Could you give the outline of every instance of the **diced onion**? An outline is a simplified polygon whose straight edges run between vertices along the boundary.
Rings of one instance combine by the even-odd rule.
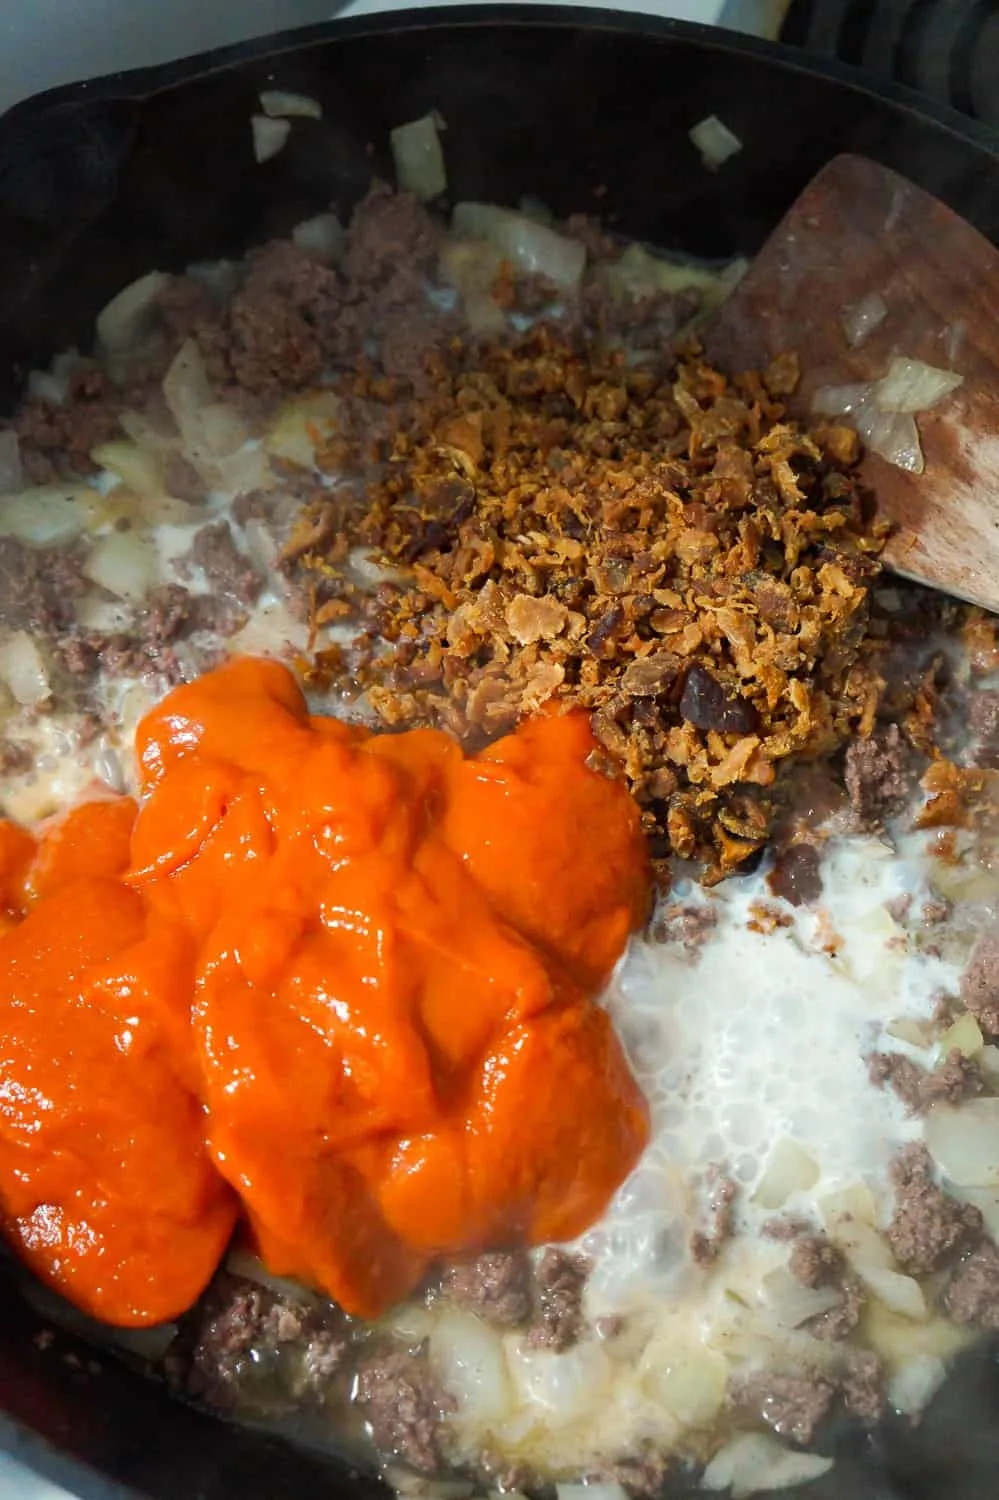
[[[555,1487],[558,1500],[628,1500],[627,1492],[620,1484],[612,1482],[594,1482],[586,1484],[559,1483]]]
[[[939,1105],[932,1109],[926,1121],[925,1138],[930,1153],[945,1175],[960,1187],[999,1187],[999,1097],[970,1099],[958,1107]]]
[[[145,498],[162,495],[165,491],[163,468],[156,455],[148,449],[128,440],[114,440],[94,448],[90,454],[91,461],[100,468],[108,470],[124,485],[138,496]]]
[[[700,154],[705,165],[710,170],[716,170],[726,161],[743,149],[743,143],[718,117],[712,114],[699,122],[688,132],[689,138]]]
[[[531,1349],[518,1339],[507,1345],[507,1357],[511,1375],[518,1387],[522,1405],[535,1410],[543,1410],[545,1423],[552,1428],[560,1428],[587,1417],[600,1399],[600,1393],[611,1381],[611,1367],[608,1357],[601,1345],[584,1341],[563,1353]]]
[[[519,212],[535,222],[549,226],[553,224],[555,216],[549,207],[542,201],[529,195],[523,195],[518,202]]]
[[[896,356],[891,360],[887,373],[874,387],[873,398],[875,406],[884,413],[913,415],[931,408],[962,385],[965,378],[955,372],[936,368],[917,360]]]
[[[849,415],[863,407],[870,397],[872,390],[871,383],[854,383],[821,387],[814,392],[811,402],[812,412],[817,415],[832,417]]]
[[[412,193],[419,201],[427,202],[446,192],[447,178],[443,152],[436,118],[431,113],[419,119],[391,130],[390,139],[395,166],[397,185],[401,190]]]
[[[670,1336],[653,1340],[643,1353],[640,1365],[641,1384],[645,1394],[684,1426],[703,1426],[714,1420],[724,1401],[728,1377],[728,1363],[723,1355],[699,1343],[690,1343],[674,1338],[670,1330]]]
[[[512,1407],[512,1392],[501,1338],[492,1328],[471,1314],[449,1309],[435,1319],[429,1342],[429,1358],[439,1380],[455,1401],[458,1418],[480,1427],[500,1423],[510,1414]]]
[[[27,489],[18,494],[0,497],[0,536],[9,536],[36,546],[63,545],[75,539],[100,513],[104,501],[97,491],[85,485],[55,485]]]
[[[942,1384],[946,1376],[947,1367],[942,1359],[929,1355],[920,1355],[906,1362],[897,1372],[889,1382],[886,1393],[890,1405],[903,1414],[916,1415],[925,1408]]]
[[[753,1198],[764,1209],[772,1211],[782,1208],[790,1196],[797,1191],[806,1191],[814,1185],[820,1175],[818,1165],[797,1143],[789,1139],[783,1139],[775,1145]]]
[[[870,383],[822,387],[814,393],[811,404],[814,414],[828,416],[848,416],[869,450],[877,454],[893,465],[909,472],[923,473],[924,461],[915,417],[908,413],[884,411],[875,402],[876,385]]]
[[[114,531],[99,541],[89,554],[83,566],[83,574],[93,582],[119,598],[137,601],[143,598],[157,578],[157,558],[150,545],[133,533]]]
[[[890,1270],[895,1266],[894,1258],[887,1240],[873,1225],[857,1218],[848,1216],[835,1219],[827,1225],[830,1236],[847,1256],[854,1268],[864,1274],[871,1270]]]
[[[924,1321],[928,1314],[925,1297],[922,1288],[914,1278],[888,1268],[861,1265],[859,1269],[861,1277],[872,1294],[893,1312],[916,1321]]]
[[[106,733],[101,735],[96,743],[93,758],[93,767],[95,775],[113,791],[122,795],[127,789],[127,782],[121,757]]]
[[[907,414],[887,413],[866,409],[857,413],[855,425],[868,448],[896,467],[912,473],[922,473],[925,465],[917,426],[914,417]]]
[[[813,1318],[818,1317],[839,1305],[841,1298],[839,1290],[832,1286],[813,1288],[806,1287],[784,1266],[763,1277],[761,1287],[773,1321],[782,1329],[789,1330],[798,1328]]]
[[[214,401],[214,394],[197,344],[189,339],[181,347],[164,376],[162,388],[166,403],[182,435],[187,428],[196,424],[203,409]]]
[[[274,89],[262,91],[259,95],[260,106],[265,116],[275,119],[296,118],[309,118],[318,120],[322,118],[323,112],[321,103],[312,97],[299,93]]]
[[[130,283],[109,302],[98,315],[96,322],[97,339],[101,348],[110,355],[130,352],[148,329],[152,312],[160,295],[169,283],[168,275],[153,271]]]
[[[291,123],[286,119],[272,119],[265,115],[254,115],[251,119],[254,157],[258,164],[262,164],[276,156],[285,146],[291,131]]]
[[[332,391],[323,389],[287,401],[279,410],[263,440],[266,451],[273,456],[290,461],[306,468],[314,467],[316,443],[328,440],[333,435],[339,404],[338,396]]]
[[[0,497],[16,493],[22,489],[24,482],[24,476],[17,433],[10,428],[0,432]]]
[[[318,215],[299,223],[292,231],[292,242],[303,253],[322,264],[333,265],[340,259],[344,248],[345,234],[343,227],[335,214],[331,212]]]
[[[888,311],[884,298],[878,292],[872,292],[845,313],[843,319],[844,334],[849,347],[856,348],[884,321]]]
[[[486,240],[520,271],[544,277],[565,292],[573,292],[578,288],[586,262],[586,250],[581,242],[567,238],[523,215],[507,209],[475,202],[466,202],[455,205],[452,222],[455,233],[465,239]]]
[[[702,1475],[702,1486],[711,1491],[731,1490],[732,1500],[743,1500],[757,1492],[770,1492],[809,1482],[827,1472],[834,1462],[831,1458],[794,1451],[786,1448],[769,1436],[754,1433],[739,1435],[714,1456]]]
[[[314,1293],[300,1284],[269,1272],[257,1255],[243,1248],[233,1247],[227,1255],[225,1262],[226,1269],[232,1274],[253,1282],[283,1296],[287,1296],[300,1301],[316,1301]]]
[[[51,691],[47,671],[39,649],[27,631],[17,631],[0,644],[0,676],[18,703],[26,707],[36,706],[46,701],[50,696]]]
[[[34,370],[29,375],[27,383],[28,394],[33,398],[51,405],[59,405],[63,404],[69,392],[70,378],[81,362],[79,352],[74,349],[60,354],[55,357],[49,370]]]
[[[958,1050],[965,1058],[972,1058],[981,1053],[984,1043],[984,1037],[974,1017],[969,1013],[964,1013],[939,1037],[939,1052],[944,1059],[952,1050]]]

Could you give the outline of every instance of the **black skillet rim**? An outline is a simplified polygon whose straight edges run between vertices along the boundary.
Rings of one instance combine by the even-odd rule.
[[[115,100],[141,102],[193,80],[236,69],[248,63],[281,58],[336,39],[383,33],[475,29],[505,25],[518,28],[569,29],[676,39],[721,54],[766,58],[783,71],[834,82],[860,96],[891,104],[921,123],[929,122],[992,162],[999,161],[999,131],[893,80],[875,78],[849,63],[725,28],[641,13],[567,5],[490,3],[422,8],[331,20],[312,26],[279,32],[163,63],[66,84],[20,100],[0,117],[0,150],[5,131],[68,106]],[[4,1395],[0,1388],[0,1453],[14,1458],[40,1480],[63,1487],[78,1500],[139,1500],[141,1492],[119,1483],[56,1447],[27,1423],[13,1418],[3,1409]],[[275,1494],[287,1492],[281,1478],[290,1479],[304,1500],[335,1490],[335,1473],[304,1456],[303,1487],[284,1465],[298,1466],[300,1453],[264,1435],[240,1428],[237,1439],[246,1452],[245,1474],[274,1475]],[[218,1429],[225,1424],[192,1412],[196,1425]],[[64,1342],[70,1351],[87,1349],[67,1338]],[[200,1500],[200,1493],[188,1492],[182,1500]],[[220,1454],[221,1465],[228,1471],[227,1454]]]

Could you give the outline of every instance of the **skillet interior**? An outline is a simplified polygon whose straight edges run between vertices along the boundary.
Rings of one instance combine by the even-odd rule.
[[[446,117],[450,185],[455,197],[514,203],[526,191],[561,213],[590,209],[629,236],[707,257],[752,253],[807,179],[840,149],[873,155],[940,195],[999,243],[999,140],[900,91],[882,94],[842,69],[818,70],[787,51],[701,28],[588,11],[479,7],[341,24],[148,72],[66,89],[19,106],[0,125],[0,401],[10,403],[26,370],[73,342],[86,343],[95,311],[119,288],[141,273],[242,252],[333,201],[343,215],[363,195],[373,172],[389,176],[388,130],[435,107]],[[36,1341],[42,1326],[4,1282],[0,1361],[0,1442],[79,1493],[103,1497],[123,1493],[211,1500],[375,1494],[373,1481],[178,1406],[137,1376],[61,1336],[47,1349]],[[837,1441],[843,1462],[808,1494],[887,1500],[992,1500],[999,1475],[999,1375],[992,1350],[981,1348],[964,1363],[915,1432],[888,1429],[870,1441],[844,1428]],[[260,88],[275,83],[322,99],[325,117],[263,168],[253,162],[248,122]],[[705,171],[686,134],[691,124],[717,112],[746,145],[717,175]]]

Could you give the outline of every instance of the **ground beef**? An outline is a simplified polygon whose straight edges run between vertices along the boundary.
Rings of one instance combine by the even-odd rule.
[[[639,1500],[651,1500],[663,1494],[672,1466],[671,1462],[660,1454],[651,1451],[639,1456],[619,1459],[602,1464],[586,1476],[586,1483],[612,1483],[621,1485],[627,1493]]]
[[[73,374],[65,401],[61,405],[31,398],[23,403],[14,417],[14,427],[18,435],[22,461],[29,478],[36,483],[47,482],[57,476],[69,477],[90,474],[96,469],[89,456],[93,448],[120,435],[119,421],[122,399],[97,365],[84,364]]]
[[[809,1321],[805,1326],[814,1337],[830,1341],[840,1341],[850,1335],[858,1324],[864,1303],[863,1289],[857,1277],[852,1274],[841,1251],[824,1237],[817,1235],[804,1235],[793,1244],[788,1263],[791,1273],[805,1286],[810,1288],[829,1287],[837,1289],[842,1297],[839,1304]]]
[[[901,1054],[877,1052],[868,1057],[868,1071],[872,1083],[881,1087],[890,1086],[911,1115],[923,1114],[937,1103],[958,1103],[962,1100],[980,1094],[985,1086],[979,1063],[963,1056],[959,1049],[952,1049],[946,1058],[931,1070],[924,1069]]]
[[[355,210],[347,231],[342,267],[347,278],[361,286],[378,287],[394,301],[419,302],[425,274],[436,262],[441,240],[441,230],[428,212],[408,193],[395,193],[385,184],[376,182]]]
[[[348,1357],[351,1343],[340,1314],[304,1301],[296,1301],[250,1281],[220,1272],[203,1304],[187,1376],[188,1393],[219,1410],[237,1410],[249,1406],[277,1409],[309,1396],[321,1396],[332,1377]]]
[[[532,1268],[530,1257],[523,1251],[499,1251],[486,1253],[473,1261],[461,1262],[446,1269],[441,1279],[441,1288],[447,1298],[491,1323],[501,1327],[519,1327],[530,1321],[532,1307]]]
[[[855,822],[860,829],[877,831],[888,819],[904,811],[913,786],[911,755],[897,725],[893,724],[866,738],[854,741],[847,749],[845,760],[845,781]]]
[[[716,909],[705,903],[677,903],[662,908],[656,915],[650,925],[649,936],[652,942],[682,946],[690,956],[696,955],[708,940],[717,924],[718,916]]]
[[[885,1411],[884,1370],[876,1354],[870,1351],[850,1351],[846,1369],[840,1380],[840,1392],[845,1409],[851,1415],[862,1421],[871,1422],[879,1420]]]
[[[25,630],[37,635],[54,637],[67,630],[74,621],[76,601],[84,591],[87,583],[82,574],[83,556],[73,548],[34,548],[12,538],[0,538],[0,627],[12,630]]]
[[[563,1352],[577,1342],[585,1326],[582,1302],[589,1265],[584,1256],[573,1255],[551,1246],[543,1254],[535,1269],[534,1315],[528,1335],[528,1343],[533,1347]]]
[[[373,1442],[382,1454],[395,1456],[422,1473],[436,1473],[442,1466],[439,1429],[442,1413],[448,1409],[448,1404],[431,1371],[425,1351],[416,1354],[395,1350],[382,1350],[364,1359],[358,1369],[355,1388],[355,1399],[369,1425]]]
[[[975,1324],[992,1332],[999,1332],[999,1251],[993,1241],[984,1238],[958,1265],[952,1274],[943,1294],[943,1305],[949,1316],[958,1324]]]
[[[34,754],[30,747],[6,736],[1,736],[0,741],[0,774],[13,776],[26,773],[31,770],[34,764]]]
[[[225,351],[233,380],[239,387],[257,397],[278,398],[318,380],[324,367],[327,330],[333,328],[342,303],[342,288],[336,272],[314,261],[287,241],[275,241],[250,255],[245,279],[232,298],[227,309]],[[216,357],[212,373],[220,374]]]
[[[973,1206],[961,1204],[948,1197],[934,1182],[932,1161],[923,1143],[915,1142],[903,1147],[890,1168],[895,1194],[894,1212],[888,1230],[888,1240],[898,1261],[910,1273],[919,1274],[934,1270],[982,1229],[981,1213]]]
[[[991,1036],[999,1035],[999,935],[991,932],[983,932],[977,940],[968,963],[961,977],[960,988],[961,997],[968,1009],[975,1016],[984,1032]]]
[[[738,1413],[765,1423],[777,1435],[804,1445],[810,1443],[817,1429],[830,1413],[836,1396],[836,1385],[819,1372],[805,1372],[794,1376],[762,1372],[742,1381],[735,1388],[729,1402]]]
[[[779,852],[772,870],[767,878],[769,888],[773,894],[784,899],[794,906],[812,905],[818,900],[822,894],[823,883],[820,871],[820,856],[815,847],[801,842]]]
[[[707,1228],[693,1232],[690,1243],[690,1253],[696,1264],[706,1268],[714,1263],[724,1245],[734,1232],[734,1205],[738,1189],[735,1180],[715,1173],[711,1182],[708,1197]]]
[[[984,768],[999,769],[999,691],[987,690],[972,693],[970,697],[968,719],[970,731],[977,743],[973,758],[975,763]]]
[[[196,534],[184,565],[201,568],[213,589],[242,606],[250,607],[260,594],[263,580],[255,567],[238,549],[229,526],[225,519],[203,526]]]
[[[167,455],[164,465],[164,482],[167,493],[175,498],[192,504],[199,503],[205,499],[207,487],[195,468],[179,452],[171,452]]]

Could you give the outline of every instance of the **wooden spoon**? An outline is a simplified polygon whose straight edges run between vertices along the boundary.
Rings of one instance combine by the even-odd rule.
[[[703,333],[708,357],[730,371],[763,367],[780,353],[797,352],[803,379],[790,404],[794,415],[808,418],[816,391],[828,403],[827,388],[880,380],[896,355],[962,374],[964,384],[916,417],[924,463],[923,472],[909,472],[869,451],[862,460],[862,475],[877,497],[878,509],[898,527],[883,555],[887,566],[908,577],[999,612],[999,251],[977,231],[932,196],[886,168],[859,156],[841,155],[822,170],[800,196]],[[846,331],[862,304],[871,324],[882,312],[882,317],[853,348]]]

